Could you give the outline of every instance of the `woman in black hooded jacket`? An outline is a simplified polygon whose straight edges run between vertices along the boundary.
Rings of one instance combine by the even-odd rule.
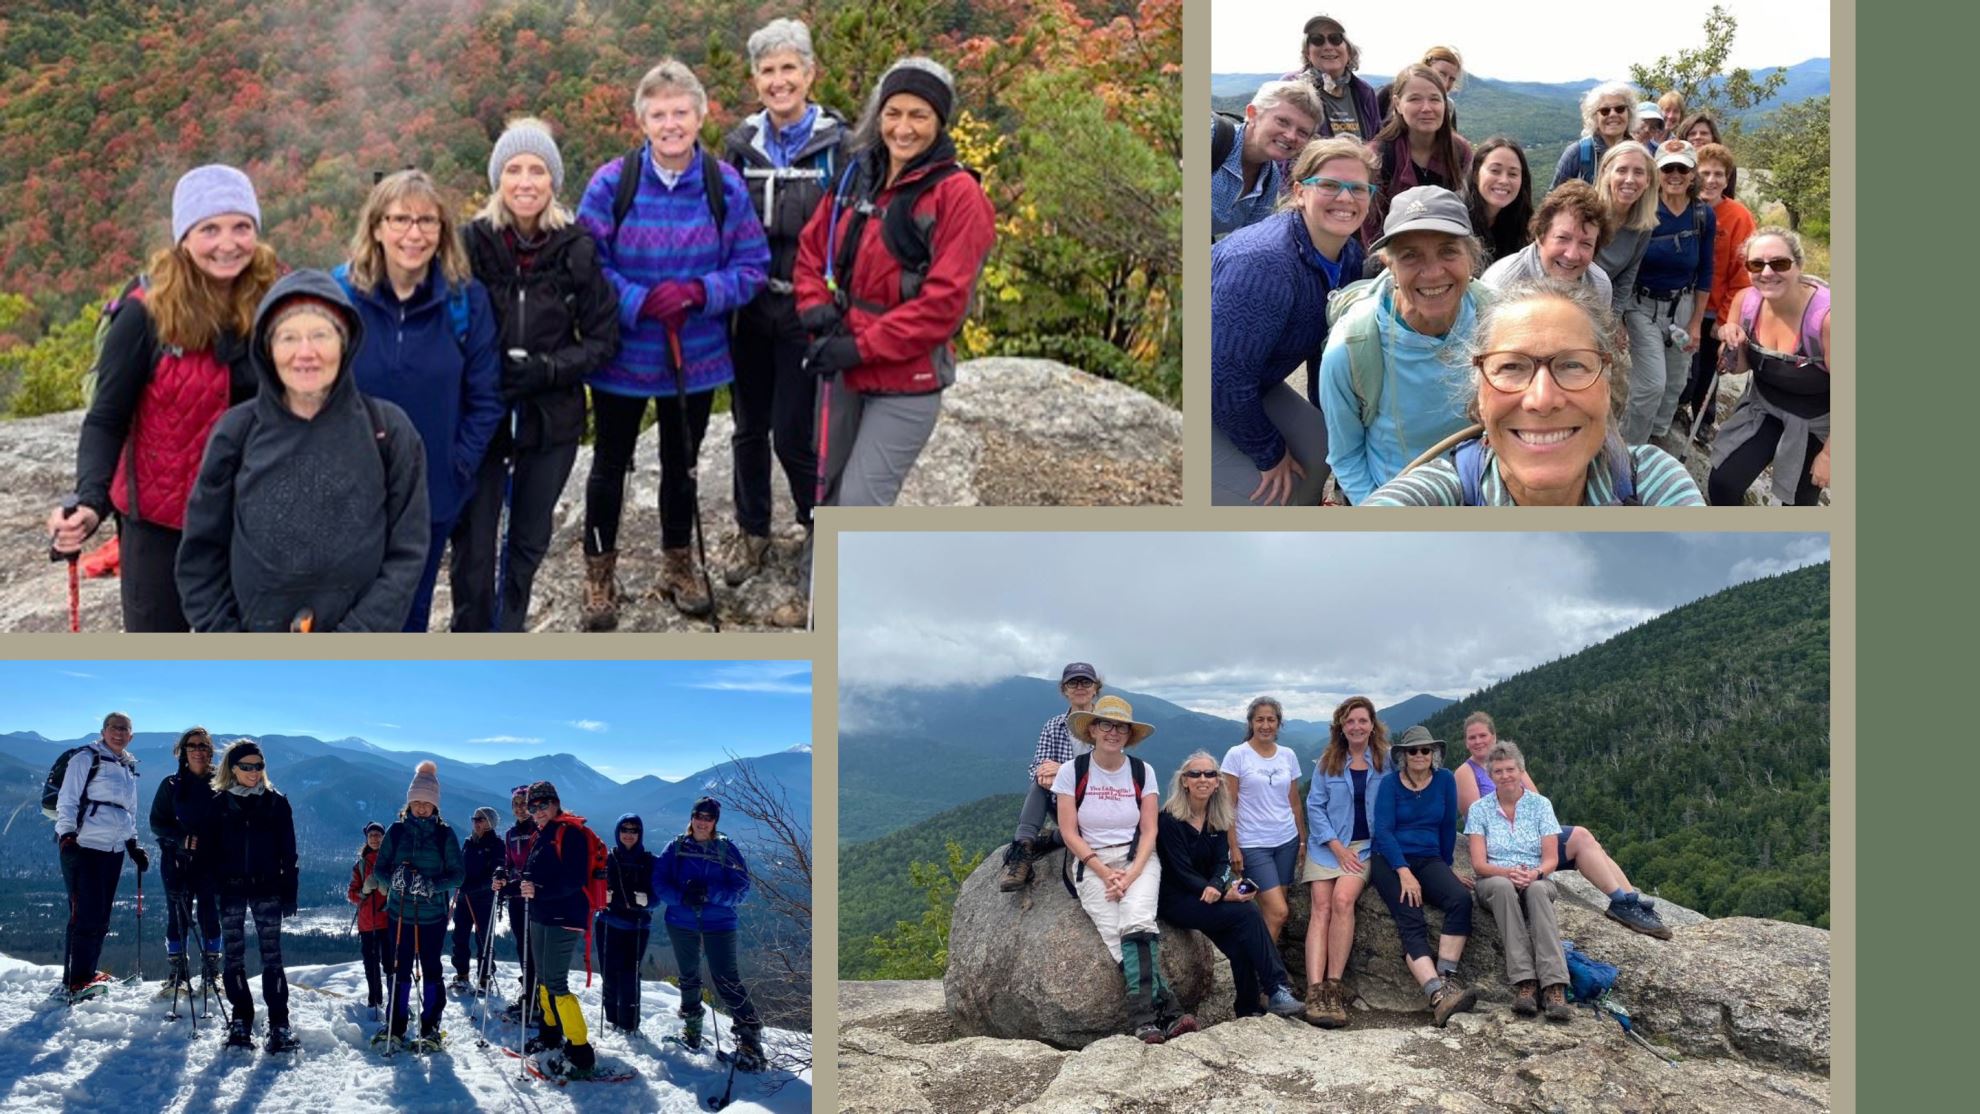
[[[301,270],[281,278],[261,302],[251,335],[251,351],[263,387],[254,400],[232,407],[214,427],[189,504],[175,570],[183,608],[194,631],[401,630],[426,560],[429,528],[424,451],[413,423],[397,405],[360,396],[349,367],[363,333],[358,315],[336,280],[322,271]]]
[[[266,1050],[272,1053],[294,1049],[297,1043],[289,1026],[288,988],[281,950],[281,919],[296,914],[298,894],[297,849],[292,811],[287,798],[275,790],[266,769],[266,759],[257,744],[244,738],[229,746],[214,778],[215,797],[199,840],[198,869],[218,887],[226,959],[224,985],[232,1010],[226,1044],[253,1049],[251,1034],[255,1006],[248,989],[245,961],[245,923],[252,916],[260,954],[262,997],[269,1016]]]

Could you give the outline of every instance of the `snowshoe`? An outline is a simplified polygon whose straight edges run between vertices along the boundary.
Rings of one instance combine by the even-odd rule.
[[[302,1046],[290,1026],[275,1026],[270,1028],[264,1043],[264,1051],[269,1054],[278,1054],[297,1050]]]
[[[393,1035],[388,1028],[381,1028],[371,1037],[371,1044],[380,1050],[381,1054],[390,1057],[406,1045],[406,1041],[403,1035]]]
[[[766,1070],[767,1062],[761,1041],[759,1028],[739,1026],[736,1031],[736,1046],[733,1050],[731,1058],[738,1071],[754,1073]]]
[[[439,1052],[444,1050],[446,1034],[443,1030],[433,1030],[421,1034],[418,1038],[412,1041],[408,1046],[411,1051],[421,1054],[430,1054]]]
[[[229,1023],[223,1047],[250,1050],[254,1050],[256,1045],[251,1034],[251,1027],[248,1021],[237,1019]]]
[[[520,1022],[523,1008],[523,1001],[519,999],[503,1009],[500,1015],[500,1020],[505,1023],[512,1024]]]
[[[563,1037],[559,1034],[539,1034],[530,1037],[525,1044],[523,1050],[525,1054],[533,1055],[537,1053],[562,1050],[563,1045]]]
[[[466,975],[457,973],[450,982],[449,987],[450,993],[458,995],[467,993],[472,989],[470,981]]]

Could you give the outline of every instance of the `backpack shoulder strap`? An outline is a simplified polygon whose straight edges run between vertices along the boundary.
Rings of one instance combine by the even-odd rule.
[[[718,243],[725,223],[727,206],[724,181],[720,160],[704,148],[698,150],[707,204],[714,221]]]
[[[1376,323],[1383,283],[1390,280],[1386,272],[1375,280],[1357,280],[1330,295],[1328,305],[1330,324],[1343,330],[1348,357],[1351,386],[1358,403],[1358,417],[1364,427],[1372,424],[1382,398],[1385,369]]]
[[[1217,111],[1213,116],[1213,130],[1211,164],[1213,170],[1222,167],[1236,145],[1237,127],[1228,115]]]
[[[1750,339],[1756,322],[1760,298],[1757,288],[1749,286],[1742,292],[1738,312],[1739,323]]]
[[[1821,331],[1823,324],[1829,319],[1831,310],[1831,291],[1827,283],[1811,277],[1807,280],[1814,284],[1814,291],[1802,317],[1801,328],[1802,343],[1806,354],[1812,359],[1826,365],[1826,353],[1822,344]]]
[[[640,161],[646,148],[642,145],[628,152],[620,161],[620,172],[614,196],[612,211],[612,228],[611,239],[616,243],[619,229],[632,208],[641,177]]]
[[[1473,438],[1458,445],[1452,452],[1451,457],[1462,489],[1462,506],[1480,506],[1482,501],[1483,444],[1481,438]]]
[[[1594,140],[1592,136],[1587,136],[1580,139],[1578,152],[1579,170],[1579,177],[1584,181],[1592,183],[1596,168],[1596,160],[1594,152]]]
[[[338,263],[330,272],[331,276],[343,290],[348,298],[356,299],[357,292],[349,277],[349,263]]]
[[[1638,505],[1635,480],[1636,463],[1633,451],[1626,448],[1620,456],[1611,458],[1611,478],[1617,505]]]
[[[1143,794],[1147,771],[1147,764],[1135,756],[1129,755],[1133,781],[1136,792],[1136,799],[1138,803]]]
[[[389,479],[390,465],[387,455],[388,434],[382,412],[379,408],[377,400],[361,392],[359,396],[365,408],[374,432],[374,442],[380,457],[381,463],[386,469]]]
[[[932,218],[926,222],[916,219],[915,210],[921,197],[941,182],[959,172],[976,173],[959,162],[952,162],[929,172],[901,187],[887,204],[882,219],[882,240],[904,273],[925,274],[932,258]]]
[[[1074,800],[1076,809],[1082,805],[1086,792],[1091,763],[1091,751],[1077,755],[1074,760],[1075,780]]]

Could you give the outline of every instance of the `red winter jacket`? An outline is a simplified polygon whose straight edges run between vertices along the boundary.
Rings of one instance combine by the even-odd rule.
[[[361,895],[362,886],[372,873],[377,851],[366,846],[361,852],[359,860],[353,865],[350,884],[347,889],[347,900],[358,906],[357,923],[360,933],[386,928],[387,923],[386,911],[387,895],[384,887],[390,884],[381,880],[381,888],[370,893]]]
[[[859,347],[860,365],[844,373],[847,388],[866,394],[923,394],[943,389],[945,367],[952,375],[954,360],[952,339],[967,314],[977,276],[995,240],[994,212],[980,185],[970,173],[952,173],[921,196],[913,211],[918,219],[933,217],[930,268],[919,294],[903,303],[901,296],[901,268],[884,243],[880,218],[865,221],[851,277],[836,277],[858,302],[885,307],[880,313],[849,305],[843,321]],[[835,197],[826,195],[802,232],[794,281],[799,312],[833,303],[822,273],[829,252],[835,263],[841,244],[827,239],[846,235],[851,213],[842,211],[835,230],[830,228]],[[912,170],[873,200],[883,208],[900,187],[954,160],[938,158]]]

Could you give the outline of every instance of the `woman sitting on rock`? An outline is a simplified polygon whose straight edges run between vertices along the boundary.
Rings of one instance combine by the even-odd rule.
[[[1466,819],[1470,863],[1478,877],[1475,890],[1499,925],[1503,936],[1507,979],[1515,987],[1514,1013],[1529,1017],[1539,1013],[1543,999],[1548,1020],[1565,1023],[1573,1014],[1564,997],[1569,977],[1554,911],[1555,889],[1551,876],[1559,867],[1559,825],[1549,800],[1525,787],[1523,757],[1514,743],[1499,742],[1490,749],[1486,762],[1497,791],[1473,801]]]
[[[1158,908],[1160,918],[1175,926],[1201,931],[1229,958],[1235,984],[1235,1017],[1262,1015],[1259,998],[1269,989],[1269,1011],[1284,1016],[1299,1013],[1303,1006],[1288,989],[1285,968],[1255,903],[1256,884],[1231,871],[1226,835],[1236,819],[1229,795],[1224,792],[1215,758],[1201,749],[1190,756],[1173,777],[1158,822],[1157,850],[1162,866]]]
[[[1371,863],[1370,881],[1392,913],[1410,971],[1430,1001],[1435,1025],[1442,1028],[1452,1014],[1472,1009],[1477,992],[1458,983],[1456,971],[1470,932],[1472,911],[1472,882],[1453,871],[1457,816],[1455,779],[1438,764],[1444,746],[1421,725],[1409,728],[1394,749],[1398,767],[1381,782],[1375,805],[1372,836],[1376,853]],[[1433,964],[1424,911],[1426,898],[1442,910],[1442,930]]]
[[[1389,735],[1369,697],[1355,695],[1339,705],[1333,714],[1328,745],[1317,761],[1306,800],[1308,838],[1306,866],[1300,877],[1310,885],[1309,918],[1306,929],[1305,961],[1308,983],[1304,1019],[1325,1029],[1346,1026],[1349,995],[1341,979],[1353,946],[1356,904],[1367,883],[1372,834],[1374,793],[1388,767]]]
[[[1099,699],[1092,710],[1071,712],[1066,723],[1072,735],[1095,748],[1060,767],[1051,788],[1057,799],[1057,821],[1071,859],[1078,864],[1075,879],[1077,896],[1124,975],[1129,1021],[1137,1038],[1152,1045],[1197,1029],[1195,1018],[1183,1012],[1161,973],[1157,910],[1162,868],[1154,858],[1158,792],[1154,774],[1148,764],[1125,753],[1153,733],[1153,725],[1133,721],[1131,705],[1118,696]]]

